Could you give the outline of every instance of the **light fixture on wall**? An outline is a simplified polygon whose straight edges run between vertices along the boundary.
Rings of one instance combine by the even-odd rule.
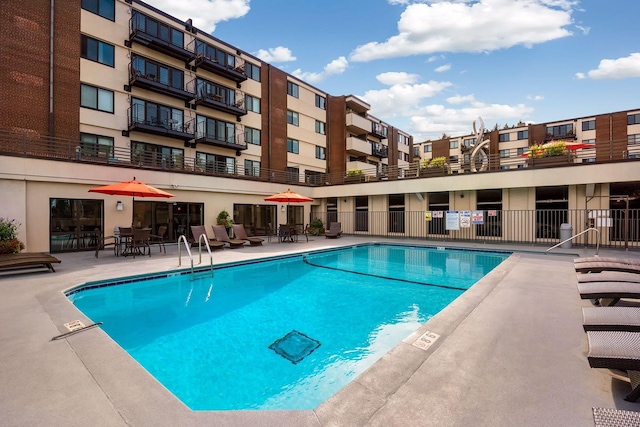
[[[285,206],[283,206],[285,205],[281,206],[281,211],[284,212],[285,212]]]
[[[121,201],[117,201],[116,205],[116,209],[119,211],[123,211],[124,210],[124,206],[122,202]]]

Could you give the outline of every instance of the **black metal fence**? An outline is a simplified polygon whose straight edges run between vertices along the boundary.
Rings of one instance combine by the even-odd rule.
[[[338,212],[314,212],[311,219],[319,218],[328,230],[329,222],[340,222],[344,234],[378,237],[394,237],[432,240],[436,242],[451,241],[489,243],[513,243],[552,246],[589,228],[594,228],[600,232],[588,232],[574,239],[571,245],[595,247],[600,237],[600,246],[613,248],[640,249],[640,209],[604,209],[600,210],[568,209],[557,210],[485,210],[463,211],[372,211]]]

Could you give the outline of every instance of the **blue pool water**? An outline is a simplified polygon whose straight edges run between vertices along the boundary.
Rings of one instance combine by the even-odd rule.
[[[106,286],[104,282],[68,292],[69,299],[93,322],[103,322],[102,329],[167,388],[193,410],[280,409],[313,409],[343,387],[509,256],[505,253],[454,250],[386,245],[370,245],[218,268],[213,273],[183,274]]]

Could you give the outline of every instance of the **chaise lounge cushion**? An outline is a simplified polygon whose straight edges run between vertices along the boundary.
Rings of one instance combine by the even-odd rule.
[[[585,331],[619,331],[640,332],[640,307],[583,307],[583,327]]]
[[[11,254],[0,254],[0,270],[13,270],[21,268],[36,267],[45,267],[51,271],[56,272],[52,265],[54,263],[61,263],[60,260],[46,253],[13,253]]]

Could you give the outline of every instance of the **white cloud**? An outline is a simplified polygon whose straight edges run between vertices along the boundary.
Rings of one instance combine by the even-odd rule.
[[[481,0],[471,3],[446,1],[429,4],[421,3],[408,5],[398,21],[398,34],[389,38],[384,42],[371,42],[357,47],[351,54],[351,60],[364,62],[378,59],[428,54],[439,52],[482,52],[503,49],[518,45],[529,46],[569,36],[571,32],[566,27],[572,23],[571,8],[576,2],[568,0]]]
[[[209,33],[213,32],[217,23],[239,18],[247,14],[250,9],[250,0],[182,0],[178,1],[172,0],[144,0],[149,4],[163,11],[184,21],[191,18],[194,26]]]
[[[538,95],[529,95],[528,94],[527,99],[535,101],[540,101],[544,99],[544,96]]]
[[[324,67],[323,71],[319,73],[307,72],[302,72],[301,69],[297,69],[290,74],[305,81],[312,84],[316,84],[324,80],[329,76],[333,75],[342,74],[348,67],[348,62],[344,55],[334,60]]]
[[[439,139],[444,132],[451,136],[473,134],[473,123],[481,116],[487,128],[491,129],[495,123],[504,124],[504,122],[518,122],[533,112],[532,108],[522,104],[513,105],[491,104],[475,101],[471,101],[468,106],[459,109],[449,108],[443,105],[435,104],[425,106],[416,111],[410,119],[410,129],[406,130],[414,134],[414,140],[419,142],[429,139]]]
[[[376,79],[381,83],[389,86],[399,84],[411,84],[416,82],[419,78],[419,74],[411,74],[404,72],[385,72],[387,73],[382,73],[376,76]]]
[[[636,52],[626,57],[615,59],[602,59],[597,69],[588,71],[586,74],[582,73],[576,73],[576,77],[579,79],[589,78],[596,79],[616,79],[635,78],[640,77],[640,53]]]
[[[473,94],[469,95],[465,95],[465,96],[458,95],[445,99],[451,104],[459,104],[476,101],[475,100],[475,98]]]
[[[275,48],[270,48],[267,50],[261,49],[257,52],[253,54],[263,61],[271,63],[286,62],[296,61],[297,57],[293,56],[291,50],[283,46],[279,46]]]
[[[443,55],[434,55],[436,56],[432,56],[427,59],[427,62],[434,62],[440,59],[444,59],[445,56]]]
[[[451,64],[447,64],[436,68],[434,71],[437,72],[443,72],[447,71],[451,69]]]
[[[371,105],[371,114],[377,117],[383,117],[387,118],[411,116],[419,107],[420,102],[426,98],[430,98],[441,92],[453,84],[449,82],[445,82],[432,81],[421,84],[400,83],[392,84],[389,88],[380,90],[370,90],[360,97]]]

